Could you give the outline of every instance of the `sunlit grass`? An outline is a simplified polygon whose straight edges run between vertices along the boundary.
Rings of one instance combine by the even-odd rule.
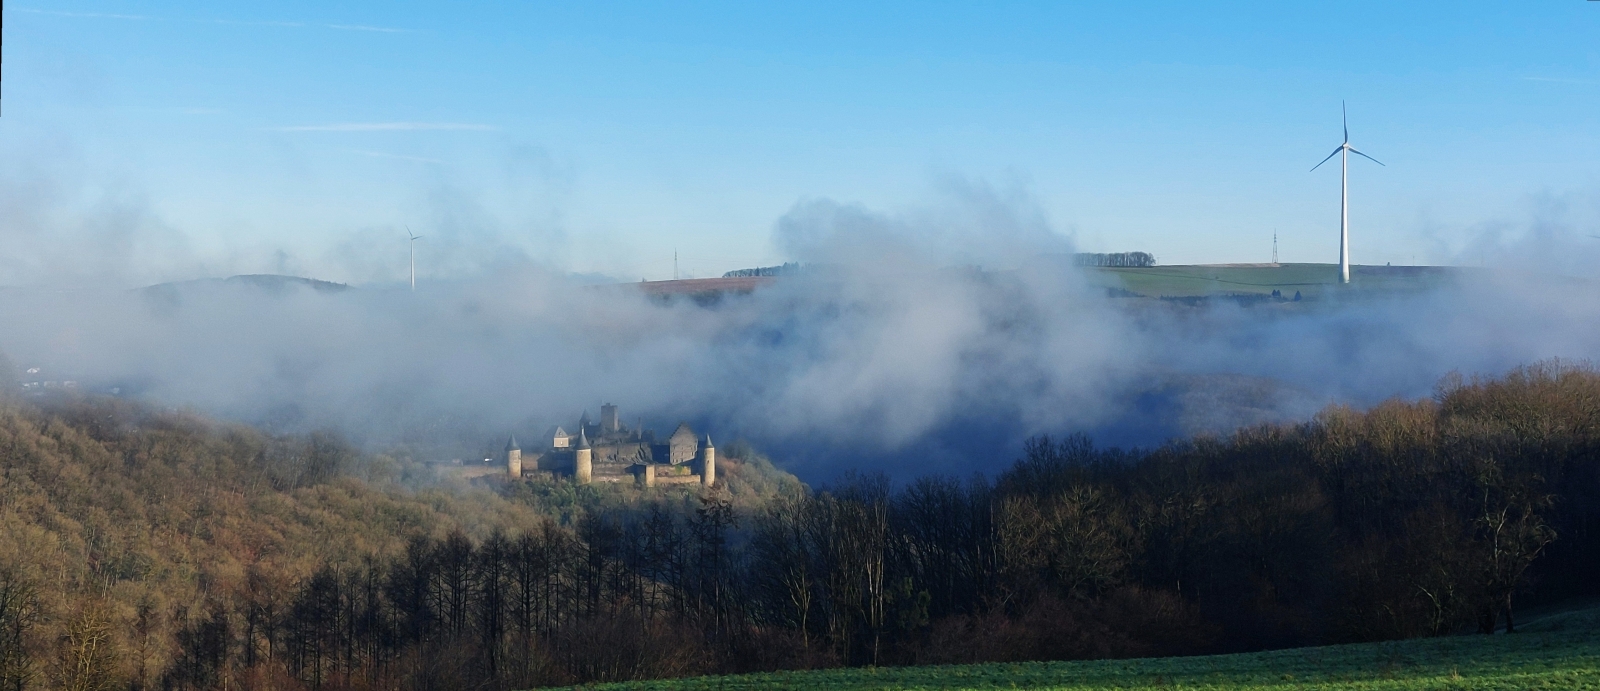
[[[1588,610],[1543,619],[1514,635],[1464,636],[1296,649],[1244,654],[1154,659],[984,664],[959,666],[842,669],[716,677],[598,686],[604,689],[740,690],[745,689],[998,689],[1307,689],[1348,690],[1495,689],[1600,689],[1600,610]]]
[[[1338,284],[1338,267],[1332,264],[1281,264],[1276,266],[1266,265],[1227,266],[1181,265],[1140,268],[1096,268],[1087,272],[1090,282],[1109,288],[1117,288],[1148,297],[1191,297],[1213,295],[1267,295],[1278,289],[1286,298],[1298,291],[1308,300],[1321,299]],[[1337,286],[1340,291],[1384,294],[1422,290],[1442,286],[1474,269],[1451,267],[1414,267],[1354,266],[1350,286]]]

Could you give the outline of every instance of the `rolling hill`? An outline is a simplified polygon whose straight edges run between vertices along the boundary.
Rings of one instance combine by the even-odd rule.
[[[1043,689],[1313,689],[1318,690],[1447,689],[1600,689],[1600,609],[1586,609],[1551,615],[1528,624],[1520,634],[1488,636],[1459,636],[1317,647],[1226,655],[1093,661],[1002,663],[893,668],[849,668],[587,686],[583,688],[622,690],[642,689],[738,691],[744,689],[891,689],[948,690],[1010,688]]]
[[[1380,295],[1415,292],[1449,285],[1454,282],[1487,271],[1475,268],[1436,266],[1352,266],[1351,284],[1347,287],[1339,285],[1337,264],[1222,264],[1218,265],[1180,265],[1145,267],[1092,267],[1085,272],[1092,284],[1149,297],[1194,297],[1224,295],[1270,295],[1275,289],[1288,299],[1298,291],[1306,299],[1315,300],[1327,298],[1336,287],[1363,295]]]

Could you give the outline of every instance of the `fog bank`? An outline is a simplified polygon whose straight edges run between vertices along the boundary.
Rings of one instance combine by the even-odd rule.
[[[138,290],[0,289],[0,346],[20,367],[40,367],[41,375],[288,431],[333,427],[374,448],[403,443],[441,455],[471,455],[513,432],[527,439],[607,402],[619,404],[625,421],[665,431],[682,419],[722,440],[749,439],[808,481],[824,481],[849,468],[882,470],[902,478],[929,471],[965,475],[1008,462],[1028,434],[1087,432],[1106,444],[1155,444],[1170,436],[1308,416],[1331,401],[1367,405],[1391,396],[1425,396],[1448,371],[1490,374],[1546,357],[1593,358],[1600,345],[1600,289],[1591,281],[1518,272],[1483,272],[1483,280],[1402,296],[1240,307],[1229,301],[1189,307],[1155,300],[1108,297],[1069,265],[1073,245],[1022,197],[977,185],[953,184],[939,206],[893,215],[827,200],[802,201],[775,224],[775,243],[795,259],[819,268],[750,293],[708,301],[652,299],[632,284],[592,286],[517,258],[449,280],[426,280],[416,293],[379,286],[328,292],[290,283],[273,289],[243,282],[203,281]]]

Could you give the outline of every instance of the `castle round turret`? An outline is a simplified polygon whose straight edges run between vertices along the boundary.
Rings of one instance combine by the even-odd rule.
[[[702,484],[706,487],[711,487],[715,484],[716,468],[716,454],[714,446],[707,432],[699,450],[700,458]]]
[[[581,428],[584,426],[580,424],[580,431],[578,441],[574,451],[574,473],[575,481],[579,484],[588,484],[592,478],[592,450],[585,431]]]
[[[505,450],[505,456],[507,471],[507,475],[513,478],[521,477],[522,471],[521,452],[520,447],[514,435],[512,435],[508,440]]]

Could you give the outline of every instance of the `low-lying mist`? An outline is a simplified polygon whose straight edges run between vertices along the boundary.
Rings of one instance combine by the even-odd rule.
[[[625,422],[668,432],[681,419],[719,440],[747,439],[807,481],[825,481],[848,469],[882,470],[900,479],[930,472],[964,475],[1008,462],[1029,434],[1087,432],[1102,444],[1150,445],[1179,434],[1228,431],[1240,425],[1307,417],[1331,402],[1370,404],[1391,396],[1425,396],[1447,372],[1493,373],[1543,358],[1591,359],[1600,348],[1600,285],[1497,271],[1428,292],[1246,307],[1224,300],[1198,306],[1107,296],[1070,265],[1071,244],[1026,203],[985,189],[968,190],[944,208],[893,216],[826,201],[802,202],[776,224],[776,242],[791,258],[816,268],[747,294],[708,300],[652,298],[631,284],[593,286],[532,264],[505,264],[448,280],[422,280],[417,292],[388,288],[321,290],[298,284],[265,287],[249,282],[205,281],[136,290],[0,289],[0,349],[34,376],[200,410],[286,432],[330,427],[373,449],[401,445],[440,457],[480,455],[513,431],[526,440],[608,402],[619,404]]]

